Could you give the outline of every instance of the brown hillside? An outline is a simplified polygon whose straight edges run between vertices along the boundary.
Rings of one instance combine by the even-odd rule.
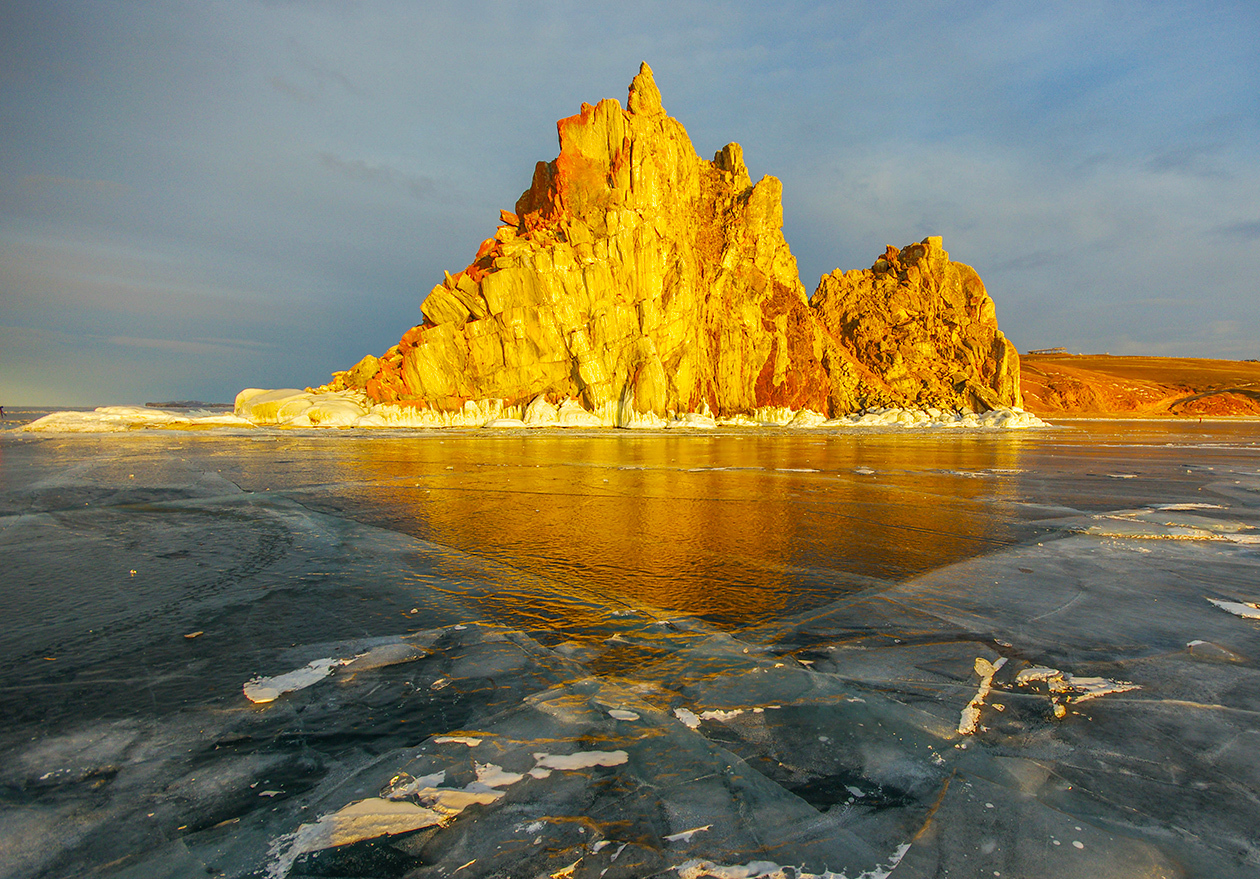
[[[1260,416],[1260,363],[1248,361],[1132,356],[1044,354],[1028,354],[1021,357],[1021,382],[1025,408],[1041,416],[1183,417]]]

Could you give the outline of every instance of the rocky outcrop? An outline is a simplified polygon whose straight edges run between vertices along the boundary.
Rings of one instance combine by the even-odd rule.
[[[864,377],[898,405],[916,408],[971,408],[976,411],[1021,406],[1019,354],[998,328],[994,304],[974,268],[950,260],[938,236],[899,249],[889,246],[869,270],[836,271],[823,277],[810,302],[831,340],[873,375]],[[832,366],[832,409],[848,410],[863,404],[862,391],[853,391],[854,381]]]
[[[837,415],[879,405],[984,410],[1020,404],[1018,355],[997,329],[992,303],[973,269],[949,261],[937,238],[886,253],[870,271],[825,276],[811,305],[782,232],[781,183],[770,175],[752,183],[738,144],[727,144],[710,161],[698,157],[683,126],[665,113],[650,67],[644,64],[630,86],[626,108],[610,98],[558,122],[560,154],[553,162],[537,164],[531,185],[466,268],[435,286],[420,307],[425,319],[380,358],[368,356],[319,391],[360,391],[370,403],[455,413],[491,400],[519,414],[540,398],[548,406],[579,405],[605,424],[657,425],[687,412],[731,416],[771,408]]]
[[[1021,362],[1023,384],[1028,408],[1037,414],[1056,416],[1118,417],[1260,417],[1260,362],[1206,359],[1097,355],[1042,354],[1025,356]]]

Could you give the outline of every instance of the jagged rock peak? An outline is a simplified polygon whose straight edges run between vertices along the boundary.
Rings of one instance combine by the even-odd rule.
[[[1018,353],[998,328],[994,304],[974,268],[951,260],[940,237],[933,236],[899,249],[889,245],[868,270],[835,271],[822,277],[810,303],[832,339],[879,378],[879,383],[902,405],[949,408],[961,405],[980,411],[993,408],[1021,406]]]
[[[739,144],[726,144],[709,161],[698,156],[683,125],[666,114],[650,67],[644,62],[629,87],[627,109],[607,98],[557,122],[560,154],[535,166],[532,182],[463,271],[446,275],[421,304],[424,322],[405,333],[397,346],[335,377],[328,390],[361,389],[371,401],[448,412],[485,400],[522,408],[541,397],[551,405],[579,405],[606,424],[649,423],[684,413],[743,414],[769,407],[839,414],[874,406],[912,405],[980,409],[1018,402],[1018,356],[997,330],[991,302],[973,269],[950,261],[937,239],[889,250],[867,271],[825,275],[811,304],[782,233],[781,183],[769,175],[752,184]]]
[[[639,72],[633,79],[629,87],[627,105],[630,111],[637,114],[650,115],[664,114],[661,94],[655,82],[652,70],[645,60],[640,66]]]

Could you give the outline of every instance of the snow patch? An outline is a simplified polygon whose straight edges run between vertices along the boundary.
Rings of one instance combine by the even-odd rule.
[[[716,710],[703,711],[699,715],[700,720],[716,720],[720,722],[725,722],[745,713],[747,709],[738,709],[724,710],[718,709]]]
[[[1027,686],[1035,682],[1045,682],[1048,686],[1055,716],[1060,718],[1066,715],[1065,702],[1077,703],[1086,701],[1106,695],[1140,689],[1139,685],[1128,682],[1110,680],[1100,677],[1084,677],[1046,667],[1034,666],[1022,670],[1016,675],[1015,682],[1016,686]]]
[[[696,833],[710,830],[713,825],[708,824],[662,837],[666,842],[679,842],[677,841],[689,842]]]
[[[722,865],[706,860],[694,859],[672,868],[678,872],[680,879],[848,879],[847,875],[824,869],[823,873],[813,873],[796,866],[783,866],[771,861],[752,861],[743,865]],[[854,879],[888,879],[910,848],[910,843],[901,844],[893,853],[886,864],[877,865],[870,870],[857,875]]]
[[[628,761],[628,753],[622,749],[611,751],[596,751],[578,752],[568,755],[554,755],[543,752],[535,753],[536,768],[559,770],[575,770],[601,766],[609,767],[624,764]]]
[[[700,717],[690,710],[686,708],[675,708],[673,712],[677,719],[689,728],[694,730],[699,728],[700,724]]]
[[[1208,601],[1219,608],[1242,618],[1260,620],[1260,603],[1250,602],[1239,602],[1207,598]]]
[[[258,705],[271,702],[283,694],[306,688],[327,677],[336,668],[347,664],[353,660],[344,659],[325,658],[314,660],[303,667],[290,672],[272,677],[255,677],[243,685],[244,696]]]
[[[370,798],[352,803],[311,823],[300,825],[296,831],[273,840],[269,848],[269,854],[274,860],[267,872],[268,879],[284,879],[297,858],[304,854],[383,836],[409,832],[442,823],[443,816],[432,810],[407,802]]]
[[[492,763],[475,763],[475,769],[478,784],[491,788],[495,788],[514,784],[523,779],[524,774],[504,771],[502,767]]]
[[[1006,662],[1006,657],[1001,657],[994,664],[981,657],[976,659],[974,665],[975,673],[981,677],[977,692],[961,713],[957,731],[962,735],[972,735],[977,731],[982,708],[987,697],[991,691],[993,678],[996,673]]]

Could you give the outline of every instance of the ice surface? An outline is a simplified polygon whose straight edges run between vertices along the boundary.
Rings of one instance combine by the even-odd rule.
[[[359,437],[352,433],[17,435],[0,439],[0,549],[6,561],[0,660],[10,685],[0,696],[0,875],[29,879],[70,875],[139,876],[708,876],[819,877],[1257,875],[1260,773],[1260,628],[1228,607],[1256,608],[1257,545],[1238,541],[1260,526],[1260,451],[1244,429],[1132,426],[1112,431],[818,433],[794,428],[591,436],[530,431]],[[241,697],[244,680],[285,694],[261,706]],[[977,725],[964,736],[959,721],[974,705]]]

